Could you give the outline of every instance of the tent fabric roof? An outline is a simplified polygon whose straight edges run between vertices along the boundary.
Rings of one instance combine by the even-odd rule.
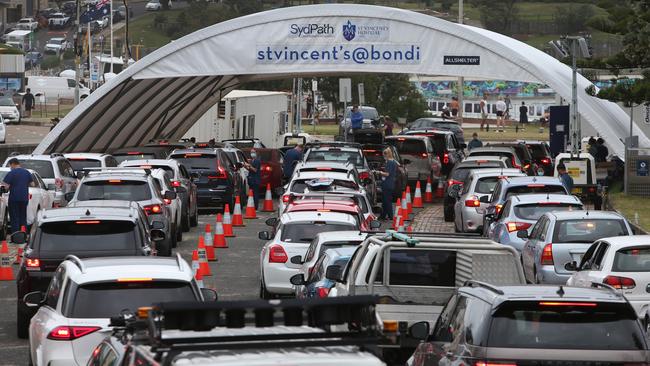
[[[138,146],[154,138],[178,139],[210,108],[237,86],[248,81],[319,75],[342,75],[354,73],[400,73],[424,75],[443,75],[546,83],[566,100],[571,100],[571,69],[545,53],[514,39],[479,28],[452,23],[441,19],[400,9],[366,5],[328,4],[283,8],[246,16],[207,27],[168,44],[135,63],[106,83],[75,107],[36,148],[35,153],[68,152],[102,152],[124,147]],[[591,97],[583,90],[591,83],[580,75],[578,79],[579,109],[583,123],[589,123],[607,142],[614,153],[623,156],[623,145],[620,139],[628,134],[628,116],[616,104]],[[322,33],[303,34],[295,31],[314,24],[321,26]],[[480,61],[472,63],[448,61],[449,56],[468,56]],[[636,127],[641,146],[650,146],[650,140]],[[292,51],[304,58],[293,59]],[[350,58],[344,58],[345,52],[349,52]]]

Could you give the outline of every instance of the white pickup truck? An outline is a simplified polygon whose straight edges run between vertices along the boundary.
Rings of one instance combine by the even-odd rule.
[[[398,334],[395,344],[383,348],[384,357],[398,362],[409,357],[420,339],[411,335],[411,326],[421,322],[428,322],[432,330],[439,315],[456,288],[462,286],[467,280],[475,280],[498,285],[526,284],[518,252],[511,247],[502,245],[487,239],[459,234],[431,234],[419,233],[411,237],[391,231],[387,233],[368,237],[357,249],[346,268],[329,266],[325,277],[336,282],[328,297],[362,295],[377,295],[380,299],[376,309],[379,322],[386,328],[388,324],[397,325]]]

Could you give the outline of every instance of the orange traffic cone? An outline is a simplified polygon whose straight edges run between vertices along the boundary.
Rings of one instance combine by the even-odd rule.
[[[217,214],[217,219],[214,240],[214,244],[215,248],[227,248],[228,246],[225,239],[222,217],[222,215],[221,214]]]
[[[401,214],[399,217],[397,229],[396,230],[400,232],[404,231],[405,220],[404,215]],[[403,212],[401,213],[404,213],[404,209],[399,209]]]
[[[214,243],[210,224],[209,223],[205,225],[204,242],[206,248],[206,252],[207,260],[210,261],[214,261],[216,260],[216,256],[214,248]]]
[[[194,277],[197,282],[200,288],[204,287],[203,280],[203,276],[200,269],[199,259],[197,250],[193,250],[192,253],[192,258],[191,267],[194,274]]]
[[[204,276],[212,276],[211,271],[209,266],[207,257],[206,248],[203,236],[199,236],[199,239],[197,251],[199,263],[199,272]]]
[[[412,204],[414,208],[423,208],[423,203],[422,198],[420,181],[418,180],[416,184],[414,199]]]
[[[426,184],[424,201],[427,203],[432,203],[433,201],[432,183],[430,177],[428,177],[427,180],[427,184]]]
[[[0,251],[0,281],[13,281],[14,279],[13,271],[11,266],[12,264],[12,259],[9,254],[9,250],[7,244],[7,243],[4,239],[2,242],[2,247]]]
[[[249,189],[248,197],[245,215],[244,218],[247,219],[255,219],[257,218],[256,213],[256,209],[254,203],[253,190]]]
[[[394,217],[393,229],[396,230],[399,228],[400,221],[401,222],[403,222],[403,210],[401,206],[400,205],[397,209],[397,213]]]
[[[438,185],[435,193],[435,197],[438,198],[443,198],[444,192],[444,183],[442,179],[439,179],[438,181]]]
[[[406,196],[406,192],[403,192],[401,200],[402,216],[408,218],[409,213],[408,210],[408,205]]]
[[[225,207],[224,211],[223,222],[224,236],[227,237],[235,237],[232,226],[232,221],[230,213],[230,209],[229,204],[226,204]]]
[[[264,202],[262,211],[267,212],[272,212],[274,211],[273,202],[270,184],[267,184]]]
[[[20,264],[22,259],[23,253],[23,245],[18,245],[15,259],[13,263],[14,265],[19,264]]]
[[[245,226],[243,219],[242,213],[240,196],[238,194],[235,198],[235,204],[234,208],[232,221],[232,225],[238,227]]]
[[[411,192],[410,188],[411,187],[407,185],[406,190],[407,209],[407,217],[411,214],[413,209]]]

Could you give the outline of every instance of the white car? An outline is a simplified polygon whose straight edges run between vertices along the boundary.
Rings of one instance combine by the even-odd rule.
[[[181,228],[182,222],[182,201],[180,195],[176,195],[176,197],[172,199],[168,198],[163,199],[164,203],[170,208],[171,216],[174,221],[177,242],[182,241],[182,232]],[[163,197],[167,191],[176,193],[172,184],[169,175],[162,169],[154,169],[151,174],[161,188],[160,192]]]
[[[21,18],[16,24],[16,28],[22,30],[28,30],[33,31],[37,29],[38,27],[38,22],[33,18]]]
[[[56,270],[46,293],[34,292],[25,295],[26,305],[39,308],[31,320],[29,328],[30,363],[37,366],[58,365],[85,365],[91,355],[93,348],[112,332],[109,326],[110,317],[118,315],[125,309],[136,312],[139,307],[161,302],[174,301],[180,299],[202,301],[209,296],[213,300],[216,296],[213,291],[199,288],[194,278],[192,269],[180,256],[172,258],[144,257],[108,257],[82,260],[74,256],[68,256]]]
[[[4,119],[4,123],[8,124],[12,122],[15,123],[19,123],[21,116],[18,107],[14,101],[9,97],[0,97],[0,118]],[[1,141],[4,142],[4,137]]]
[[[260,259],[261,275],[260,294],[261,298],[269,298],[275,295],[287,295],[295,293],[290,279],[293,275],[298,274],[302,266],[301,262],[294,263],[288,259],[297,256],[304,256],[313,238],[318,234],[323,232],[359,230],[359,225],[354,216],[348,214],[332,212],[300,212],[284,213],[279,219],[271,218],[266,223],[275,226],[274,234],[264,231],[259,233],[259,238],[268,241],[261,250]]]
[[[117,167],[119,164],[115,158],[111,154],[97,153],[67,153],[63,155],[70,163],[75,173],[82,172],[87,168],[100,168]]]
[[[285,193],[279,198],[278,209],[278,213],[283,213],[287,204],[291,199],[291,194],[295,194],[299,195],[316,191],[321,192],[336,191],[337,189],[352,190],[366,194],[365,189],[358,184],[358,178],[350,174],[325,170],[318,171],[310,171],[302,173],[295,172],[288,183],[284,187]]]
[[[0,143],[5,143],[6,141],[6,126],[5,121],[1,114],[0,115]]]
[[[145,4],[145,10],[150,11],[157,11],[161,9],[162,7],[162,6],[159,0],[151,0]]]
[[[61,55],[68,47],[68,44],[65,37],[56,37],[48,40],[46,44],[44,49],[44,53],[49,54]]]
[[[603,238],[594,242],[587,250],[579,263],[574,262],[567,265],[578,271],[571,275],[567,281],[567,286],[589,287],[601,283],[612,286],[620,291],[634,308],[639,318],[645,320],[646,325],[650,319],[649,305],[650,301],[650,263],[650,235],[636,235],[634,236],[627,236]]]
[[[46,185],[38,173],[34,170],[28,169],[32,176],[32,182],[29,188],[29,200],[27,208],[27,224],[31,226],[39,210],[52,208],[54,200],[54,192],[48,191]],[[9,194],[4,194],[1,199],[2,203],[0,206],[0,214],[3,219],[3,228],[6,228],[6,224],[10,219],[7,208]],[[0,182],[10,170],[10,168],[0,167]]]

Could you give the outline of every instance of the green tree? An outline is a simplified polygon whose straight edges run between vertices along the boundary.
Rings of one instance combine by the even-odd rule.
[[[624,49],[623,51],[625,55],[632,63],[642,67],[646,67],[650,66],[650,2],[646,1],[634,1],[634,6],[635,14],[629,23],[628,30],[623,39]]]
[[[510,34],[513,22],[517,19],[518,11],[516,6],[517,0],[473,0],[472,3],[477,7],[480,12],[480,18],[482,23],[487,29],[504,34]]]

